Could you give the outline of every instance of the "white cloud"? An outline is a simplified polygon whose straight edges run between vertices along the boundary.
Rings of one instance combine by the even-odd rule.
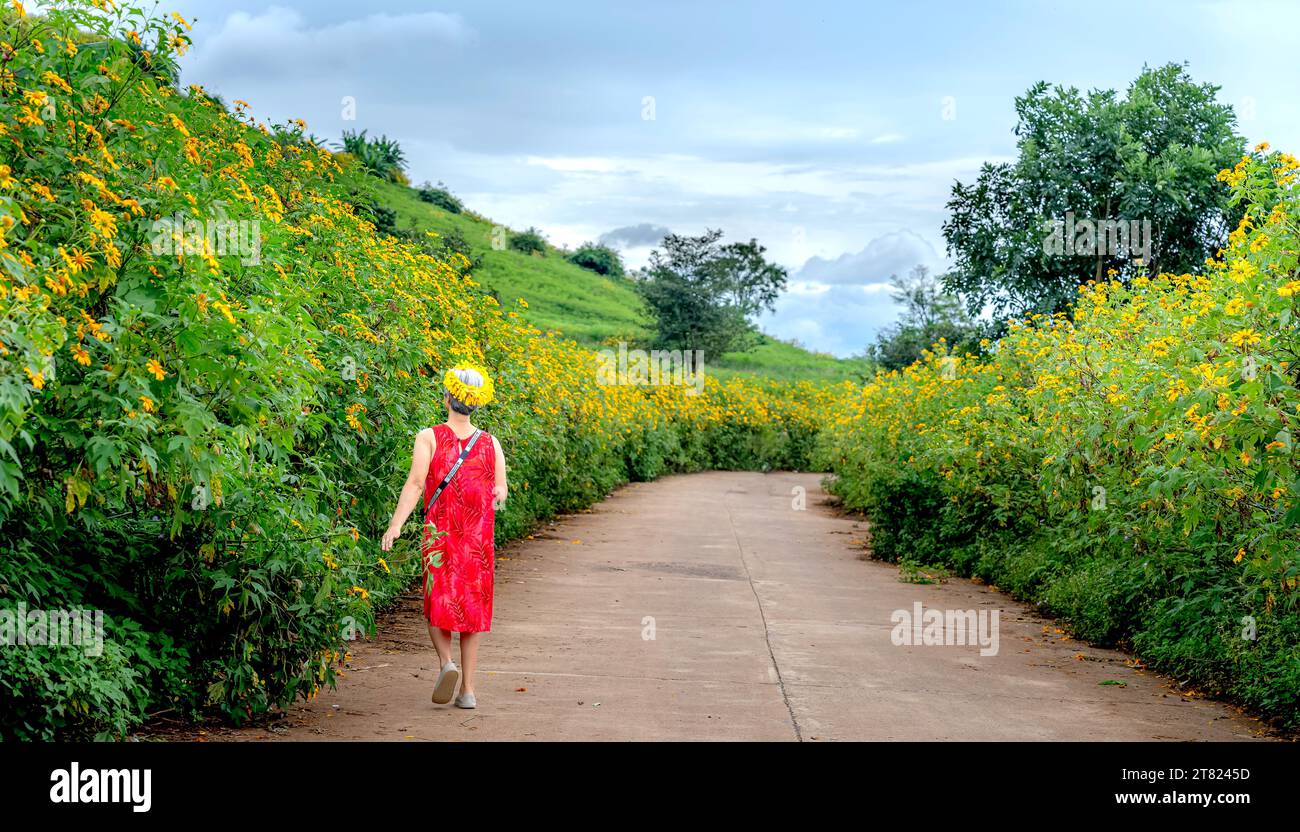
[[[921,264],[935,271],[943,268],[943,260],[934,247],[922,236],[908,229],[899,229],[879,235],[858,251],[831,258],[811,257],[791,278],[786,291],[778,301],[773,312],[760,318],[760,326],[771,335],[788,340],[796,339],[808,348],[844,357],[861,353],[877,334],[897,317],[898,309],[892,298],[889,278]]]
[[[613,229],[600,235],[599,242],[618,248],[651,248],[659,244],[665,236],[671,233],[669,228],[648,223],[641,223]]]
[[[200,78],[249,78],[259,81],[269,75],[280,80],[288,72],[301,78],[337,77],[361,67],[374,66],[391,73],[404,56],[408,58],[431,54],[435,48],[472,43],[475,35],[459,16],[435,11],[394,15],[380,13],[331,24],[313,26],[296,10],[274,7],[254,15],[239,10],[230,14],[215,32],[202,32],[184,68]],[[256,90],[244,90],[240,97],[252,99]]]
[[[873,341],[876,333],[894,320],[898,311],[885,285],[856,286],[840,285],[833,286],[821,285],[815,290],[793,288],[779,298],[774,312],[760,319],[760,326],[771,335],[786,340],[796,339],[807,348],[844,357],[862,353],[867,345]]]
[[[882,285],[887,287],[890,276],[904,274],[917,265],[922,265],[933,271],[942,267],[943,261],[932,244],[907,228],[872,239],[866,247],[855,253],[846,253],[832,259],[811,257],[797,274],[800,280],[823,284],[870,285]]]
[[[568,157],[528,156],[523,163],[563,173],[611,175],[620,179],[671,186],[685,193],[753,197],[793,193],[809,196],[844,199],[865,194],[912,198],[946,195],[953,178],[972,175],[986,159],[965,158],[901,164],[850,164],[815,166],[767,161],[728,161],[687,154],[662,154],[650,156]],[[581,189],[591,187],[586,177],[574,181]],[[788,211],[791,205],[788,201],[779,207]]]
[[[528,156],[525,164],[544,167],[556,171],[570,173],[611,173],[622,170],[629,170],[624,164],[614,159],[594,157],[572,157],[550,158],[535,156]]]

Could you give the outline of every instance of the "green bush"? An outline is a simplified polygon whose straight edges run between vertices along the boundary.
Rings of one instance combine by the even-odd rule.
[[[534,254],[545,255],[546,240],[537,229],[531,227],[525,231],[514,233],[509,236],[508,244],[511,249],[526,254]]]
[[[568,256],[568,260],[576,265],[602,275],[617,277],[623,277],[625,272],[621,257],[617,252],[607,246],[590,243],[585,243]]]
[[[355,160],[362,169],[379,178],[388,181],[402,183],[406,181],[405,173],[406,159],[399,143],[384,136],[373,139],[367,137],[365,129],[359,132],[345,130],[342,134],[341,146],[343,151]]]
[[[830,487],[849,506],[870,516],[873,552],[880,558],[942,564],[975,575],[1068,621],[1078,636],[1098,643],[1132,646],[1147,662],[1185,682],[1235,699],[1292,728],[1300,725],[1300,458],[1290,437],[1300,428],[1296,316],[1300,311],[1298,160],[1263,147],[1220,175],[1245,213],[1222,258],[1208,262],[1205,273],[1091,282],[1082,288],[1073,315],[1036,316],[1014,324],[984,359],[936,344],[914,366],[878,374],[820,436],[816,459],[837,474]],[[1243,620],[1255,621],[1258,636],[1243,637]]]
[[[432,186],[426,183],[417,191],[419,199],[424,202],[429,203],[441,209],[457,215],[463,211],[463,203],[448,190],[443,183],[439,182],[437,186]]]

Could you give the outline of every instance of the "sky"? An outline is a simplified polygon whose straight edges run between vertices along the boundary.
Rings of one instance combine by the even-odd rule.
[[[1086,89],[1127,87],[1144,66],[1185,61],[1195,81],[1221,85],[1220,99],[1235,106],[1244,137],[1300,151],[1300,110],[1294,103],[1300,36],[1300,2],[1249,2],[813,2],[451,2],[304,0],[171,0],[194,24],[195,46],[182,62],[182,77],[230,100],[243,99],[262,120],[305,119],[310,133],[335,143],[344,129],[387,135],[403,145],[413,183],[442,181],[472,209],[514,229],[536,226],[557,246],[605,240],[638,268],[664,233],[694,234],[721,227],[729,241],[756,238],[790,274],[789,289],[759,324],[769,334],[843,357],[861,352],[896,316],[888,279],[919,264],[941,272],[949,262],[941,231],[952,183],[973,180],[981,164],[1015,158],[1014,98],[1038,80]]]

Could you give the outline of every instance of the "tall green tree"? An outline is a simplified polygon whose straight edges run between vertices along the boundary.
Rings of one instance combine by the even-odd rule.
[[[965,296],[973,314],[989,308],[1000,319],[1034,312],[1057,313],[1071,307],[1079,284],[1115,273],[1125,281],[1140,270],[1182,272],[1194,269],[1221,246],[1238,215],[1228,204],[1228,189],[1214,178],[1217,171],[1233,165],[1244,151],[1244,140],[1235,133],[1236,118],[1230,106],[1217,101],[1218,86],[1195,83],[1182,65],[1145,68],[1123,96],[1111,89],[1088,92],[1039,82],[1016,100],[1019,159],[1012,163],[984,165],[974,184],[954,183],[943,230],[954,266],[944,279],[949,289]]]
[[[787,270],[764,259],[766,249],[753,239],[746,243],[721,244],[722,230],[709,230],[696,237],[670,234],[663,239],[660,249],[653,251],[637,285],[656,321],[655,347],[703,352],[708,360],[724,352],[745,350],[757,343],[757,331],[750,318],[765,309],[770,311],[787,282]]]

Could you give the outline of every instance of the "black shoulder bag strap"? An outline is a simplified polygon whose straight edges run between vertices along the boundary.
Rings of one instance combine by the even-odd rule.
[[[469,439],[456,462],[425,504],[424,518],[427,521],[429,511],[432,505],[449,484],[466,459],[483,432],[478,428]]]

